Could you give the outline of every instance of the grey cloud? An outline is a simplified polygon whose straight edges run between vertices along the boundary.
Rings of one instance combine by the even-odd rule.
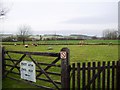
[[[61,22],[61,23],[74,24],[106,24],[117,23],[117,17],[113,17],[110,15],[111,16],[99,17],[86,17],[80,18],[82,17],[74,18],[73,18],[69,20]]]

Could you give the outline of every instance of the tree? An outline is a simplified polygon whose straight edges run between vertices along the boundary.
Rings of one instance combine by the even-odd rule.
[[[103,38],[106,39],[117,39],[118,37],[118,31],[113,29],[107,29],[103,31]]]
[[[97,36],[92,36],[92,39],[98,39]]]
[[[21,25],[18,30],[18,32],[17,36],[18,40],[23,42],[23,45],[25,45],[25,41],[30,37],[31,33],[31,27],[28,25]]]
[[[0,18],[1,18],[7,14],[10,9],[10,8],[12,5],[12,3],[11,2],[7,0],[8,1],[4,0],[0,0]]]

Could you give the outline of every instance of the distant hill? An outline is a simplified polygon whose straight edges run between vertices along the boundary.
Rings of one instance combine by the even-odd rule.
[[[5,38],[10,37],[15,35],[12,34],[0,34],[1,39],[2,38]]]
[[[89,40],[87,39],[93,39],[94,36],[91,36],[79,34],[72,34],[67,36],[56,34],[46,34],[44,35],[31,35],[28,40],[32,40],[32,41],[36,40],[40,41],[38,40],[87,40],[85,39]],[[7,38],[11,37],[11,40],[12,38],[17,40],[17,36],[12,34],[0,34],[0,37],[5,38]]]
[[[92,36],[82,35],[76,34],[72,34],[69,36],[75,39],[92,39]]]

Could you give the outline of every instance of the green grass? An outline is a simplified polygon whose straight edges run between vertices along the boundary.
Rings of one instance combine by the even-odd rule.
[[[41,44],[79,44],[81,40],[45,40],[43,41],[33,41],[35,42],[30,41],[26,41],[26,44],[30,44],[34,43]],[[120,44],[120,40],[84,40],[84,43],[87,44],[109,44],[111,42],[113,44]],[[3,45],[12,44],[16,43],[17,44],[21,44],[22,46],[22,42],[2,42]],[[83,41],[83,40],[82,39],[82,41]]]
[[[112,46],[106,45],[82,45],[84,46],[78,45],[40,45],[36,47],[31,45],[30,44],[29,48],[26,48],[22,45],[15,46],[13,45],[4,45],[6,50],[24,51],[39,52],[58,52],[56,53],[60,52],[60,50],[64,47],[68,47],[70,50],[70,63],[72,64],[74,62],[81,62],[79,63],[83,62],[87,62],[100,61],[100,62],[105,61],[117,61],[118,59],[118,45],[110,45]],[[22,82],[17,83],[14,81],[9,79],[5,79],[4,81],[3,79],[3,87],[10,88],[22,88],[22,87],[26,88],[30,88],[33,86],[29,86],[31,85],[20,83]],[[55,58],[45,57],[33,56],[35,60],[36,60],[49,63],[53,60],[55,60]],[[60,72],[61,71],[55,68],[53,68],[49,71],[58,72],[56,71]],[[19,56],[12,54],[11,55],[11,56],[17,59],[21,57],[18,55]],[[51,76],[51,78],[54,78],[56,80],[60,80],[60,78],[58,77]],[[43,82],[38,82],[36,83],[41,83],[45,85],[51,86],[51,83],[50,85]],[[52,50],[48,50],[48,47],[52,47],[54,49]],[[57,63],[60,64],[60,61]],[[92,43],[94,43],[93,41]]]
[[[3,88],[37,88],[34,86],[32,86],[26,83],[23,83],[21,80],[21,82],[14,80],[8,79],[10,78],[5,78],[3,81]]]
[[[11,45],[8,45],[4,47],[6,48],[4,49],[9,50],[26,51],[37,52],[60,52],[60,50],[64,47],[68,47],[70,50],[70,60],[71,64],[73,62],[79,62],[94,61],[107,61],[118,60],[118,45],[114,45],[110,46],[106,45],[86,45],[80,46],[82,45],[40,45],[36,47],[34,46],[29,46],[29,48],[26,48],[22,45],[15,46]],[[48,50],[49,47],[51,47],[54,49],[52,50]]]

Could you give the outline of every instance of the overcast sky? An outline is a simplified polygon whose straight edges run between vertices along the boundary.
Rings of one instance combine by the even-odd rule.
[[[10,7],[10,10],[7,15],[3,20],[0,20],[0,24],[1,32],[4,33],[11,33],[16,34],[19,26],[24,24],[29,25],[31,26],[33,34],[62,34],[66,35],[75,34],[94,35],[101,36],[104,29],[117,29],[118,17],[118,0],[9,0],[10,1],[9,4],[5,4]]]

